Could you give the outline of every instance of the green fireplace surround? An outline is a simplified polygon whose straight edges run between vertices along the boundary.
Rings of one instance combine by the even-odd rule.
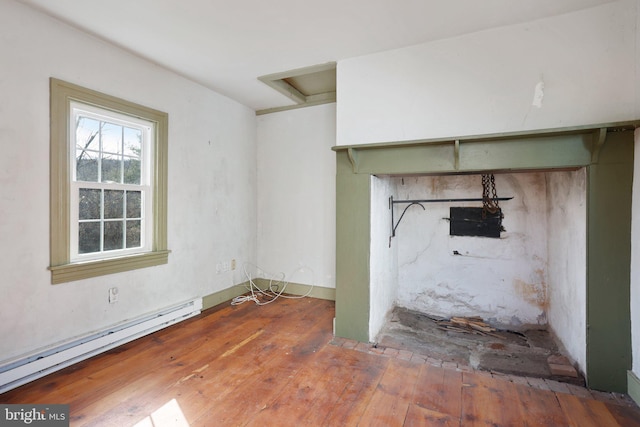
[[[627,372],[631,367],[630,273],[632,179],[633,173],[634,131],[640,121],[636,121],[550,130],[404,142],[335,146],[337,163],[336,196],[336,308],[335,335],[364,342],[368,341],[370,305],[370,175],[406,176],[410,175],[524,171],[547,171],[586,168],[587,184],[587,263],[586,268],[587,288],[586,375],[590,388],[610,391],[627,392]]]

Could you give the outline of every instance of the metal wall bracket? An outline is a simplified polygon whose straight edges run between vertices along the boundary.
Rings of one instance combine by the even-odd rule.
[[[391,240],[396,234],[396,230],[400,223],[407,210],[412,206],[416,205],[421,207],[425,210],[427,209],[422,205],[420,201],[406,201],[408,204],[404,209],[396,224],[394,218],[394,210],[393,208],[395,203],[400,203],[403,201],[394,201],[392,196],[390,196],[389,201],[389,207],[391,210],[391,234],[389,238],[389,248],[391,245]]]

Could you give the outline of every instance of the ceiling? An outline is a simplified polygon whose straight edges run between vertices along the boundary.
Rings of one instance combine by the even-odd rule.
[[[363,55],[460,35],[495,27],[521,23],[609,3],[614,0],[326,0],[318,1],[288,0],[58,0],[17,0],[163,66],[258,111],[296,104],[295,100],[261,81],[259,77],[342,60]]]

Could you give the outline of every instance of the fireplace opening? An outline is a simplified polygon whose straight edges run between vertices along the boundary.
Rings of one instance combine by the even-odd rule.
[[[336,262],[336,302],[335,335],[364,342],[374,342],[395,306],[418,303],[429,309],[473,310],[470,316],[481,316],[491,323],[511,325],[541,324],[552,330],[577,366],[584,372],[591,389],[626,392],[627,374],[632,362],[630,288],[631,229],[634,135],[638,121],[500,134],[336,146]],[[505,232],[493,239],[447,235],[448,204],[443,212],[428,205],[424,210],[412,208],[405,216],[409,222],[419,220],[420,227],[410,227],[411,244],[405,243],[405,219],[398,230],[389,209],[389,197],[404,198],[398,190],[411,179],[433,176],[434,181],[420,186],[421,193],[431,185],[438,189],[437,179],[495,172],[499,190],[508,182],[518,188],[537,189],[545,196],[538,198],[525,197],[502,204]],[[544,178],[528,182],[516,178],[538,173]],[[473,187],[463,183],[458,189]]]
[[[481,178],[480,174],[411,176],[371,176],[371,236],[370,339],[382,345],[410,347],[414,353],[421,348],[425,356],[446,358],[478,368],[517,374],[553,377],[547,358],[563,354],[580,371],[584,369],[586,340],[586,176],[584,167],[572,170],[507,173],[495,173],[495,182],[500,195],[510,196],[492,213],[483,212]],[[452,328],[442,328],[442,322],[456,317],[478,319],[496,332],[489,334],[463,333]],[[443,202],[422,204],[423,209],[402,210],[389,200],[434,200]],[[402,212],[402,223],[398,230],[394,223]],[[394,238],[389,240],[389,223]]]

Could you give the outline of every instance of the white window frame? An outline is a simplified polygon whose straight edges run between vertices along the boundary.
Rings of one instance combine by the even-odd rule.
[[[167,184],[168,114],[52,78],[50,82],[51,102],[51,260],[49,268],[52,273],[52,284],[60,283],[168,263],[167,236]],[[79,188],[133,189],[129,184],[75,182],[75,110],[87,115],[106,118],[107,121],[145,129],[148,139],[143,148],[141,169],[142,175],[140,186],[133,186],[144,192],[143,210],[142,247],[87,254],[78,254],[78,200]]]
[[[141,184],[131,184],[78,181],[75,173],[76,149],[69,150],[71,158],[69,163],[71,176],[70,209],[70,260],[74,262],[148,252],[151,248],[153,218],[151,182],[151,160],[153,153],[152,135],[155,135],[155,124],[147,120],[125,115],[94,106],[73,101],[70,105],[69,123],[70,129],[74,129],[79,116],[87,117],[140,130],[143,136],[142,141],[141,164]],[[133,248],[95,252],[83,254],[79,253],[79,189],[120,190],[133,190],[142,192],[141,246]],[[71,146],[77,148],[76,132],[70,132]],[[105,219],[101,218],[100,222],[104,223]]]

